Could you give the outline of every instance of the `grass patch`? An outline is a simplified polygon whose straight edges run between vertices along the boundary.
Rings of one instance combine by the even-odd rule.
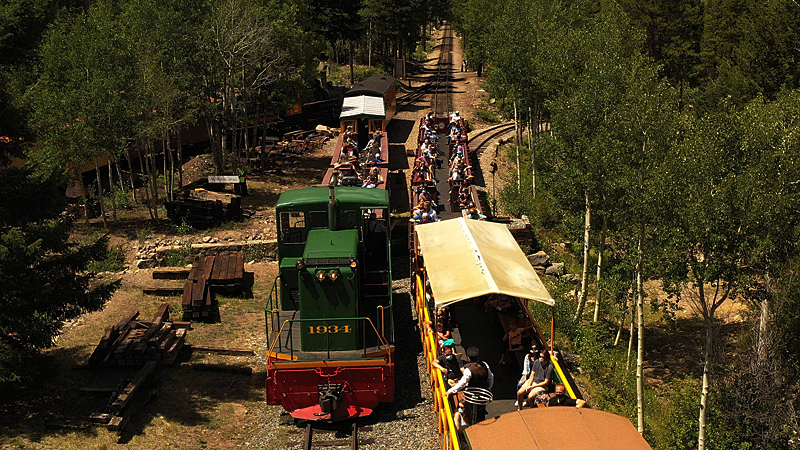
[[[90,262],[87,267],[87,270],[94,273],[109,272],[118,272],[123,271],[125,259],[125,250],[120,246],[111,246],[108,251],[104,259]]]
[[[192,244],[188,243],[183,245],[179,248],[180,249],[167,251],[165,254],[165,265],[172,267],[184,267],[192,262],[191,249],[191,245]]]
[[[349,65],[341,65],[331,64],[330,69],[329,79],[335,86],[350,86],[350,69]],[[386,71],[378,67],[355,65],[353,70],[355,83],[358,83],[371,76],[378,75],[386,75]]]
[[[484,122],[491,123],[496,123],[500,122],[499,116],[495,113],[487,110],[481,109],[476,109],[475,114],[477,118]]]

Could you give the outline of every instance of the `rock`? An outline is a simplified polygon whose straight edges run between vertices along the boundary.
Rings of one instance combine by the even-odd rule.
[[[541,266],[533,266],[534,271],[539,275],[543,276],[544,274],[545,276],[546,268],[542,266]]]
[[[154,267],[158,264],[157,263],[155,259],[151,259],[147,258],[149,259],[140,259],[135,262],[135,266],[139,269],[142,269]]]
[[[547,276],[548,275],[555,276],[559,276],[563,275],[565,271],[564,267],[564,263],[553,263],[552,265],[547,268],[545,272]]]
[[[582,283],[581,282],[581,275],[579,274],[567,274],[563,276],[562,275],[562,280],[576,284]]]
[[[549,257],[544,251],[540,251],[536,253],[528,256],[527,257],[529,263],[533,266],[541,266],[545,267],[550,266]]]
[[[212,238],[209,236],[204,236],[202,240],[203,243],[207,243],[211,242]]]

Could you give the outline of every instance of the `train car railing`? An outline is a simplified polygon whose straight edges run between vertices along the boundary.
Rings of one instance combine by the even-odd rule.
[[[437,415],[438,432],[442,435],[442,450],[460,450],[459,434],[455,426],[453,410],[450,400],[444,397],[448,387],[441,372],[431,364],[438,357],[438,350],[435,336],[426,325],[430,320],[429,310],[426,303],[423,277],[425,272],[421,275],[416,276],[416,306],[418,321],[426,362],[426,368],[430,378],[434,409]]]
[[[277,320],[279,312],[278,306],[279,302],[278,280],[280,279],[280,275],[277,275],[274,280],[271,288],[267,297],[267,301],[265,303],[265,320],[267,336],[269,335],[270,329],[274,331],[277,327]]]
[[[330,322],[342,322],[344,321],[361,323],[362,336],[363,342],[366,342],[367,331],[370,327],[378,339],[380,348],[379,353],[388,355],[388,364],[392,363],[393,356],[388,341],[378,331],[371,319],[367,317],[343,317],[341,318],[320,318],[298,319],[288,319],[283,321],[280,328],[272,342],[268,350],[268,355],[277,355],[276,349],[283,352],[283,347],[280,343],[280,339],[284,336],[284,331],[287,331],[289,343],[287,350],[290,352],[286,356],[293,361],[304,361],[301,357],[304,352],[295,350],[294,343],[294,337],[292,331],[293,324],[324,323],[324,325],[317,325],[317,327],[322,327],[339,326],[337,325],[329,325]],[[327,348],[325,351],[328,361],[345,360],[351,360],[351,357],[342,357],[338,358],[330,354],[341,350],[330,350],[330,333],[326,332]],[[366,345],[360,349],[362,358],[369,358]],[[271,357],[268,360],[268,370],[270,367]],[[318,359],[307,359],[307,361],[313,361]],[[369,328],[364,326],[369,323]]]

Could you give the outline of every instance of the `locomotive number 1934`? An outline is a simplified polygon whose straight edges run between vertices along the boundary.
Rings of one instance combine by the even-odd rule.
[[[351,325],[340,326],[334,325],[329,326],[309,326],[309,334],[313,334],[338,333],[351,333]]]

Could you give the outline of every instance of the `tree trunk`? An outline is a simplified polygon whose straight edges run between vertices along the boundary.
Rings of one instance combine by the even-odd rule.
[[[528,132],[529,146],[531,153],[531,170],[532,192],[532,199],[536,199],[536,180],[535,157],[535,147],[534,140],[535,134],[533,130],[534,117],[531,113],[531,109],[529,106],[529,121]],[[536,109],[538,115],[538,105]],[[537,120],[538,123],[538,117]]]
[[[350,52],[349,56],[350,74],[350,80],[351,86],[355,85],[354,76],[354,42],[353,40],[349,40],[349,48]]]
[[[117,221],[117,217],[116,198],[114,185],[113,180],[112,162],[110,155],[107,163],[109,175],[110,197],[111,202],[112,206],[112,221],[116,223]]]
[[[771,278],[769,274],[765,274],[764,280],[766,296],[760,303],[759,330],[756,351],[756,363],[759,367],[768,359],[768,351],[772,340],[770,334],[770,327],[769,329],[771,311],[770,313],[771,283]]]
[[[103,193],[101,178],[98,164],[96,158],[94,160],[96,170],[96,174],[98,191],[99,200],[100,204],[101,216],[104,228],[107,228],[107,223],[105,215],[105,211]]]
[[[517,103],[516,98],[515,98],[513,102],[514,112],[515,137],[516,141],[516,158],[517,178],[518,192],[521,192],[521,186],[520,163],[520,137],[518,117]]]
[[[140,163],[140,170],[147,178],[143,183],[143,187],[145,187],[145,199],[151,219],[155,219],[153,212],[150,191],[150,174],[149,165],[145,164],[142,154],[146,149],[144,148],[140,148],[138,154],[139,159]]]
[[[633,302],[631,302],[630,311],[631,309],[631,318],[629,330],[629,339],[627,351],[626,362],[626,373],[630,368],[630,362],[633,348],[634,334],[635,329],[634,326],[636,319],[636,313],[638,298],[638,296],[635,292],[635,285],[634,287]]]
[[[620,320],[618,328],[613,345],[615,347],[618,345],[621,337],[621,331],[624,327],[624,323],[625,319],[627,316],[627,298],[625,307],[622,312],[623,314]]]
[[[702,384],[702,389],[700,405],[699,418],[698,445],[698,450],[705,450],[706,442],[705,443],[706,419],[707,401],[709,392],[711,355],[713,347],[713,340],[714,322],[713,311],[704,321],[706,326],[706,339],[704,351],[704,362]],[[700,289],[704,289],[701,285]]]
[[[155,158],[155,152],[154,143],[151,142],[149,145],[150,149],[150,157],[151,187],[152,191],[153,213],[156,223],[158,223],[158,199],[157,170],[157,166]]]
[[[178,127],[176,132],[177,134],[177,146],[178,168],[179,188],[183,188],[183,172],[182,167],[183,163],[182,146],[181,134],[182,135],[180,126]]]
[[[164,179],[165,199],[169,199],[169,178],[167,150],[167,141],[169,137],[167,132],[167,137],[163,140],[162,144],[163,158],[163,169]]]
[[[644,347],[643,296],[643,258],[644,224],[640,224],[639,236],[637,248],[638,257],[637,264],[637,276],[636,280],[637,286],[637,297],[638,297],[636,314],[637,318],[638,347],[637,350],[637,371],[636,375],[637,385],[637,428],[640,434],[644,433],[644,413],[643,402],[644,388],[643,369]]]
[[[131,152],[129,146],[126,149],[126,154],[129,165],[130,176],[130,180],[132,191],[134,204],[138,202],[136,194],[136,185],[135,181],[136,177],[132,162]],[[140,169],[141,171],[141,166]]]
[[[121,173],[120,164],[115,159],[114,164],[114,166],[116,170],[118,178],[118,182],[120,189],[124,192],[125,189],[123,181],[123,177]]]
[[[174,181],[175,163],[171,147],[171,139],[170,132],[168,131],[166,143],[166,153],[169,158],[169,175],[165,174],[166,181],[169,185],[168,189],[167,198],[170,202],[174,200]]]
[[[589,253],[590,247],[591,217],[591,205],[588,193],[588,191],[585,191],[585,223],[584,234],[583,257],[583,265],[581,283],[581,291],[579,297],[577,309],[574,318],[576,322],[581,320],[587,296],[588,284],[588,275],[590,255]]]
[[[594,313],[593,318],[593,322],[597,322],[598,320],[600,305],[602,298],[601,280],[602,272],[603,256],[605,240],[606,222],[606,216],[603,214],[603,228],[601,229],[598,250],[598,256],[596,278],[596,292]]]

